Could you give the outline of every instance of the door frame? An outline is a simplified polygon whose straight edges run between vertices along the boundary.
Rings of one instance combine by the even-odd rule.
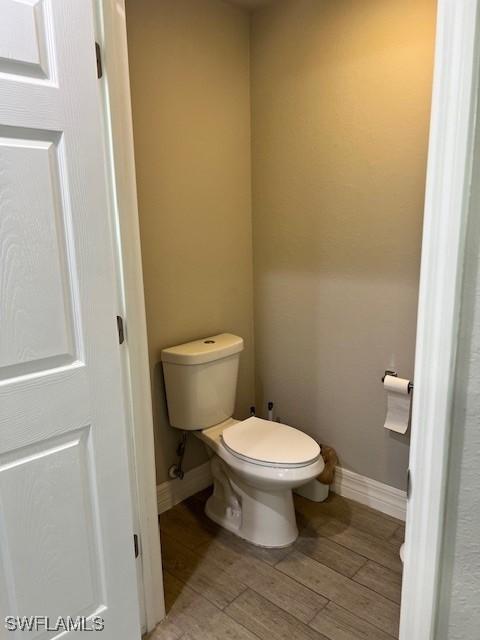
[[[150,632],[165,616],[165,611],[157,501],[151,388],[146,321],[137,197],[127,44],[124,0],[92,0],[95,12],[96,36],[101,51],[102,71],[102,95],[104,115],[104,141],[106,148],[108,178],[111,186],[111,218],[116,245],[118,286],[120,293],[119,308],[123,310],[125,334],[124,381],[127,410],[130,420],[130,475],[139,529],[141,572],[138,591],[143,632]]]
[[[412,433],[410,455],[410,474],[400,632],[400,640],[434,640],[437,613],[450,442],[461,294],[465,247],[466,224],[469,212],[479,87],[479,55],[480,51],[479,0],[439,0],[438,4],[431,120],[428,159],[415,362],[415,388],[412,413]]]
[[[438,0],[434,72],[419,299],[410,463],[410,487],[407,508],[406,548],[402,596],[400,640],[433,640],[435,625],[443,525],[452,406],[466,222],[468,212],[478,88],[478,55],[480,40],[478,24],[479,0]],[[144,582],[148,629],[164,616],[160,562],[155,553],[160,548],[152,529],[152,510],[156,513],[155,478],[152,472],[153,431],[137,202],[124,0],[101,0],[104,64],[108,77],[109,138],[113,155],[118,215],[117,235],[124,276],[124,294],[129,333],[129,354],[132,387],[131,391],[137,476],[145,570],[151,557],[154,566]]]

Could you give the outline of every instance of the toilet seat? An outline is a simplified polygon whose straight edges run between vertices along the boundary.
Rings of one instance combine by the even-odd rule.
[[[321,452],[320,447],[314,439],[299,430],[283,424],[265,420],[256,417],[255,416],[226,428],[221,433],[221,445],[235,457],[250,463],[262,466],[281,468],[301,468],[312,464],[318,460]]]

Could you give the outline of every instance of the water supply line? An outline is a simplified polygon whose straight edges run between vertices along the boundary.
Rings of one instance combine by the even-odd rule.
[[[183,430],[181,438],[176,451],[178,458],[178,462],[170,467],[168,473],[170,478],[174,479],[178,479],[182,480],[184,478],[183,461],[185,453],[188,432]]]
[[[273,413],[274,403],[271,401],[269,401],[267,407],[268,405],[268,419],[269,421],[273,421]]]

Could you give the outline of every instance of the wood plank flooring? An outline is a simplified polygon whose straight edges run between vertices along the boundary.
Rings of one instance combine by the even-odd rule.
[[[300,534],[296,542],[288,548],[272,550],[255,547],[220,528],[204,515],[203,508],[209,493],[207,489],[161,515],[160,523],[167,617],[149,636],[148,640],[366,640],[391,640],[398,637],[402,567],[398,551],[404,537],[404,523],[332,493],[325,503],[313,503],[296,495],[295,503]]]

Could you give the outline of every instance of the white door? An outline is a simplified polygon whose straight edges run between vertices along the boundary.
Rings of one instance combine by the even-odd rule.
[[[121,384],[113,252],[107,205],[107,193],[100,119],[101,114],[95,55],[92,6],[90,0],[0,0],[0,637],[54,638],[57,634],[44,631],[17,634],[4,629],[5,616],[49,616],[48,625],[55,626],[58,617],[103,616],[105,629],[99,636],[105,640],[133,640],[140,637],[126,448],[127,438]]]

